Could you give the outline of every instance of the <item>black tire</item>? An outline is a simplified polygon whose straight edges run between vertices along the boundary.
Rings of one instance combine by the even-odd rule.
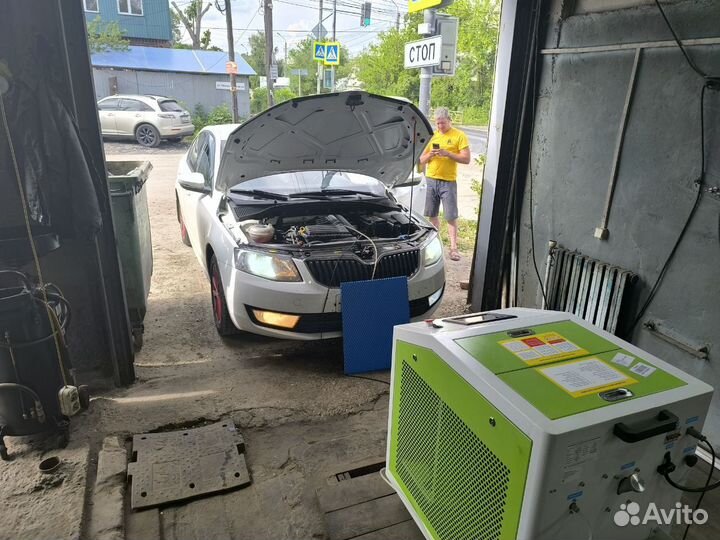
[[[231,336],[237,334],[238,330],[232,321],[229,314],[223,286],[218,264],[215,256],[213,255],[210,262],[210,275],[211,297],[213,316],[216,329],[219,335],[223,337]]]
[[[160,143],[161,139],[158,130],[150,124],[145,123],[138,126],[135,131],[135,137],[137,142],[141,145],[147,147],[157,147]]]
[[[180,224],[180,228],[181,240],[183,244],[189,247],[193,247],[192,246],[182,215],[180,208],[179,203],[176,195],[176,211],[178,223]]]

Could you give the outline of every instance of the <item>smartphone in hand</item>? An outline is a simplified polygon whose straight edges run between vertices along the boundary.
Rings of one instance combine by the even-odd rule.
[[[439,143],[433,143],[432,147],[433,147],[434,150],[438,150],[440,147]]]

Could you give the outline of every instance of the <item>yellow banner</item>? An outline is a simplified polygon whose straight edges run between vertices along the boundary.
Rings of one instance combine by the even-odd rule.
[[[584,356],[589,354],[588,350],[583,349],[555,332],[549,332],[520,338],[501,341],[498,343],[530,366],[534,366],[552,362]]]
[[[443,0],[408,0],[408,7],[410,13],[421,11],[425,9],[437,6],[441,4]]]

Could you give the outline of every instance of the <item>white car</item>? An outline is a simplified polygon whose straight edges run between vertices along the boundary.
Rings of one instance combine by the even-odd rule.
[[[100,100],[97,104],[102,136],[108,138],[133,138],[142,146],[157,147],[163,139],[178,141],[184,137],[193,134],[195,129],[189,113],[180,106],[176,100],[162,96],[144,95],[113,95]]]
[[[431,125],[413,104],[359,91],[298,98],[275,106],[241,125],[210,126],[202,130],[180,163],[176,183],[177,209],[183,242],[191,246],[210,280],[215,327],[222,336],[241,330],[280,338],[310,340],[341,336],[342,329],[340,287],[342,282],[404,276],[408,278],[410,315],[413,320],[425,319],[437,308],[445,287],[443,248],[435,228],[423,218],[397,202],[389,189],[405,181],[432,133]]]

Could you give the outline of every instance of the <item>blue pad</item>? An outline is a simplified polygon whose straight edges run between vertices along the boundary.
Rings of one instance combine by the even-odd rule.
[[[376,280],[341,283],[342,314],[344,345],[344,373],[349,374],[390,369],[392,360],[393,326],[409,322],[409,310],[408,285],[406,276]]]

